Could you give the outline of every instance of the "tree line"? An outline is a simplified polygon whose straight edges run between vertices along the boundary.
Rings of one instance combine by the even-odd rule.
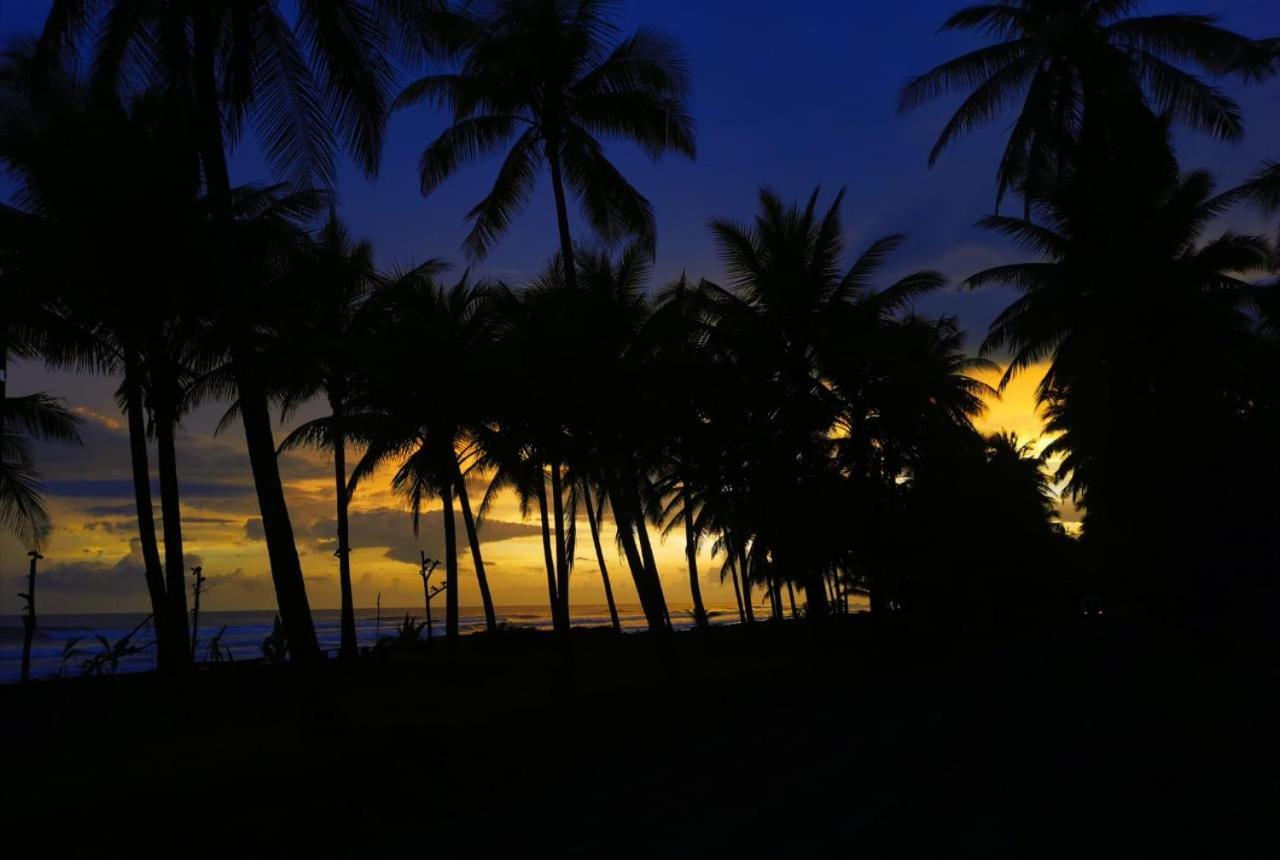
[[[1274,246],[1266,236],[1209,232],[1212,220],[1240,204],[1280,209],[1280,170],[1267,164],[1245,185],[1219,192],[1207,172],[1182,170],[1170,135],[1181,124],[1229,141],[1245,133],[1239,106],[1200,75],[1260,81],[1278,71],[1277,42],[1232,34],[1204,15],[1131,16],[1132,2],[1021,0],[964,8],[943,26],[980,30],[992,43],[910,80],[900,92],[903,110],[957,90],[964,96],[930,156],[1012,104],[1020,106],[997,171],[996,198],[1021,197],[1020,214],[986,216],[983,226],[1016,239],[1030,259],[974,274],[962,286],[1012,285],[1021,295],[995,319],[975,358],[954,319],[917,316],[912,301],[947,285],[942,274],[922,270],[887,283],[881,272],[906,239],[888,235],[851,254],[841,224],[843,193],[791,203],[762,188],[753,219],[709,221],[726,280],[684,278],[652,290],[653,207],[608,158],[607,143],[632,143],[653,159],[696,155],[688,63],[676,41],[656,30],[619,31],[614,4],[589,0],[507,0],[461,5],[425,0],[299,0],[290,19],[274,3],[55,1],[42,32],[9,48],[0,67],[0,158],[19,184],[13,204],[0,208],[0,272],[7,304],[1,353],[116,376],[128,428],[139,536],[162,669],[191,662],[175,428],[198,403],[221,401],[244,432],[284,634],[295,662],[320,658],[277,460],[279,450],[311,445],[333,459],[343,658],[356,655],[348,508],[363,481],[387,465],[416,522],[427,502],[443,506],[447,635],[457,636],[459,556],[470,553],[489,631],[498,627],[480,528],[496,493],[511,490],[538,521],[554,628],[564,634],[582,511],[617,628],[605,546],[613,538],[655,635],[672,624],[653,547],[660,534],[683,537],[694,618],[705,627],[698,548],[711,545],[749,623],[757,589],[780,618],[785,597],[816,622],[867,593],[874,613],[951,613],[965,596],[994,615],[1029,614],[1059,601],[1071,578],[1166,618],[1215,610],[1255,615],[1273,594],[1278,365]],[[541,275],[522,285],[456,275],[442,259],[388,271],[339,218],[330,189],[339,147],[372,176],[389,114],[424,103],[446,108],[451,120],[420,156],[421,192],[428,195],[466,164],[498,156],[493,188],[468,214],[467,259],[481,261],[549,177],[555,206],[556,254]],[[39,546],[49,530],[29,438],[76,439],[76,420],[55,397],[4,398],[0,518],[28,544]],[[1055,441],[1038,455],[1025,440],[977,432],[992,356],[1010,358],[1003,382],[1039,361],[1050,366],[1038,392]],[[258,136],[275,179],[233,187],[226,154],[245,132]],[[1079,542],[1055,521],[1055,476],[1086,512]],[[270,421],[317,400],[328,410],[277,441]],[[160,524],[153,510],[148,439],[156,440]],[[591,235],[572,235],[569,206],[575,203]],[[403,71],[431,70],[402,86]]]

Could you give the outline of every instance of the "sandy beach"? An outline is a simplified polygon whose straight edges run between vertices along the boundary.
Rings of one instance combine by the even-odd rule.
[[[674,634],[667,660],[649,637],[587,631],[576,637],[570,663],[552,636],[536,633],[464,638],[451,653],[444,648],[349,671],[330,663],[310,676],[250,663],[203,671],[175,684],[149,674],[33,684],[24,698],[14,686],[0,691],[5,737],[25,739],[11,748],[2,802],[11,822],[53,824],[71,814],[83,827],[38,829],[46,846],[92,853],[131,852],[148,839],[148,809],[171,807],[198,855],[222,850],[235,856],[389,856],[429,850],[437,856],[524,854],[550,848],[575,856],[623,855],[991,856],[1111,855],[1152,856],[1174,848],[1227,856],[1261,835],[1275,800],[1275,678],[1249,648],[1208,639],[1157,639],[1135,626],[1070,623],[1033,634],[876,627],[866,618],[840,619],[817,632],[800,623]],[[547,828],[569,814],[574,823],[549,839]]]

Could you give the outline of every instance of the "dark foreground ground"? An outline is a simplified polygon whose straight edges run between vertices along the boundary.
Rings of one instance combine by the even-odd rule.
[[[1272,648],[1204,636],[1169,637],[1118,622],[1066,624],[1038,634],[931,633],[854,618],[834,622],[819,636],[802,623],[677,634],[665,662],[646,638],[584,631],[576,639],[572,672],[565,673],[563,652],[545,635],[522,633],[472,640],[411,659],[352,667],[329,665],[309,676],[249,664],[202,672],[176,686],[149,675],[45,683],[0,689],[3,748],[0,811],[9,848],[31,841],[34,856],[668,856],[1045,857],[1277,856],[1280,851],[1280,685]]]

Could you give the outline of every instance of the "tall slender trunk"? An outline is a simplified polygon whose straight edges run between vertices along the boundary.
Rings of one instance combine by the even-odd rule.
[[[458,561],[456,527],[454,518],[453,495],[452,485],[446,483],[442,490],[443,509],[442,513],[444,530],[446,573],[446,640],[456,640],[459,634],[458,571]]]
[[[797,610],[795,596],[794,585],[789,578],[786,583],[789,604],[791,612],[791,616],[794,620],[797,616]]]
[[[240,400],[241,414],[280,616],[293,660],[303,664],[321,658],[277,462],[266,393],[261,384],[261,374],[251,359],[241,281],[239,243],[233,218],[232,203],[216,77],[214,24],[211,11],[205,10],[197,17],[194,33],[194,59],[201,160],[214,228],[215,253],[213,262],[225,312],[230,314],[234,333],[230,356]]]
[[[806,604],[806,619],[813,621],[818,621],[830,615],[830,607],[825,589],[822,571],[813,570],[805,573],[802,584],[805,590]]]
[[[317,640],[277,462],[267,397],[257,374],[242,368],[237,370],[242,422],[244,426],[251,468],[257,493],[280,616],[292,659],[300,663],[313,662],[321,657]]]
[[[553,137],[547,144],[546,151],[550,169],[555,202],[563,272],[566,287],[573,293],[577,289],[575,255],[570,231],[560,155]]]
[[[465,479],[455,459],[455,485],[479,588],[486,622],[486,629],[490,634],[497,631],[496,613],[488,582],[482,555],[477,526],[470,504]]]
[[[159,552],[154,517],[142,396],[138,383],[138,369],[127,362],[125,384],[125,409],[128,425],[130,452],[134,497],[145,580],[151,605],[156,634],[158,668],[163,671],[182,664],[181,649],[173,643],[174,635],[168,620],[164,575]]]
[[[550,135],[545,146],[551,175],[561,253],[561,262],[565,285],[570,292],[576,292],[577,286],[575,257],[569,223],[561,160],[558,145],[558,136]],[[553,511],[555,518],[557,589],[558,602],[553,607],[557,630],[568,632],[569,625],[568,569],[564,546],[563,505],[560,483],[559,465],[556,461],[552,466]]]
[[[563,489],[559,462],[554,459],[551,465],[552,512],[554,519],[555,559],[557,578],[557,592],[558,600],[556,611],[559,619],[557,629],[566,633],[570,627],[568,586],[569,582],[569,568],[565,544]]]
[[[736,565],[729,564],[730,570],[735,597],[740,623],[746,624],[746,617],[741,589],[740,590],[739,578]]]
[[[350,560],[351,547],[349,537],[349,503],[345,457],[345,434],[343,429],[344,413],[342,397],[330,396],[334,459],[335,490],[338,546],[336,552],[339,565],[340,605],[340,635],[339,658],[352,659],[357,657],[359,652],[354,612],[354,604]]]
[[[550,525],[545,485],[545,476],[540,474],[536,493],[538,499],[541,523],[541,534],[549,597],[549,608],[554,624],[558,630],[558,609],[559,603],[556,586],[555,570],[551,547]]]
[[[155,417],[163,535],[164,539],[165,589],[167,623],[174,638],[175,660],[188,663],[194,656],[188,646],[189,636],[187,621],[185,562],[181,524],[179,488],[177,474],[173,414],[163,408]]]
[[[665,612],[654,596],[649,573],[637,543],[634,525],[635,519],[632,513],[629,500],[620,490],[617,480],[611,477],[607,489],[613,511],[618,534],[646,620],[650,632],[665,632],[667,628]]]
[[[24,634],[20,668],[20,681],[25,684],[29,681],[30,673],[30,660],[34,634],[38,623],[36,603],[36,583],[37,563],[39,559],[43,558],[36,549],[32,549],[28,554],[30,558],[25,611],[23,617]]]
[[[586,507],[589,525],[599,568],[601,574],[612,626],[616,633],[621,631],[620,622],[613,594],[599,534],[599,525],[597,513],[593,506],[588,482],[585,478],[582,482],[582,488],[584,503]]]
[[[695,622],[698,628],[704,629],[710,626],[703,603],[698,575],[697,560],[697,543],[693,516],[689,497],[686,492],[684,502],[684,525],[686,537],[686,554],[689,571],[691,592]]]
[[[190,642],[190,650],[193,660],[197,659],[198,629],[201,599],[205,579],[201,567],[197,566],[193,570],[194,579],[193,586],[193,603],[191,619]]]
[[[638,504],[634,507],[636,512],[634,518],[636,533],[650,589],[651,596],[667,627],[671,627],[670,617],[663,591],[652,547],[643,514]]]
[[[8,336],[8,322],[0,323],[0,420],[2,420],[5,409],[5,399],[7,395],[7,358]]]
[[[740,575],[742,590],[742,599],[747,623],[754,623],[755,619],[752,601],[752,586],[749,574],[747,555],[744,549],[738,552],[739,559],[738,570]]]

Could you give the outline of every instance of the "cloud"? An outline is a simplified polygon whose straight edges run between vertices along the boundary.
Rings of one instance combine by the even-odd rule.
[[[208,579],[210,587],[218,586],[260,594],[274,592],[274,585],[269,574],[250,574],[242,568],[236,568],[231,574],[209,574]]]
[[[99,517],[122,516],[136,516],[136,505],[132,503],[125,504],[105,505],[95,505],[83,509],[83,512],[89,515]]]
[[[48,495],[66,498],[133,498],[134,492],[132,480],[107,478],[50,480],[44,482]],[[224,498],[242,498],[254,494],[252,485],[240,483],[212,483],[180,481],[180,496],[187,499]],[[158,482],[152,480],[152,496],[159,496]]]
[[[98,558],[80,561],[45,563],[38,573],[38,591],[79,596],[87,595],[120,599],[147,597],[145,570],[139,539],[135,537],[129,541],[129,551],[115,562],[105,561]],[[203,559],[197,554],[187,553],[184,558],[185,569],[203,565]]]
[[[411,515],[406,511],[385,508],[352,513],[350,520],[351,542],[354,548],[385,548],[385,558],[418,565],[420,550],[432,556],[443,555],[444,531],[443,511],[437,510],[424,512],[420,519],[418,535],[414,536]],[[479,535],[482,544],[502,541],[539,534],[541,529],[535,525],[488,519],[480,526]],[[313,539],[317,551],[332,552],[336,547],[336,519],[328,518],[314,521],[308,527],[299,530],[299,536]],[[460,553],[464,551],[467,540],[461,517],[457,516],[457,535]],[[250,534],[251,519],[246,525],[246,534]]]
[[[120,417],[108,415],[83,405],[78,405],[70,409],[74,414],[109,430],[118,431],[124,429],[124,423]]]
[[[110,416],[86,406],[76,405],[72,410],[87,419],[82,429],[83,445],[66,445],[38,442],[35,453],[50,494],[69,498],[126,499],[133,497],[129,434],[122,418]],[[180,490],[184,498],[201,499],[253,498],[251,470],[243,439],[234,433],[216,436],[179,432],[176,441]],[[284,453],[277,459],[285,482],[331,477],[331,466],[321,457],[306,451]],[[154,494],[159,496],[155,478],[156,461],[154,446],[150,446]]]
[[[102,520],[100,521],[90,521],[83,524],[82,529],[86,531],[98,531],[113,534],[127,534],[137,531],[137,525],[136,520],[112,520],[110,521]]]
[[[261,541],[265,540],[265,535],[261,518],[255,517],[246,520],[244,524],[244,532],[247,539],[253,541]]]
[[[117,599],[145,597],[147,593],[140,543],[136,538],[129,542],[129,552],[114,563],[97,560],[57,563],[45,566],[38,574],[38,590],[42,592],[74,594],[78,596],[87,595]]]

